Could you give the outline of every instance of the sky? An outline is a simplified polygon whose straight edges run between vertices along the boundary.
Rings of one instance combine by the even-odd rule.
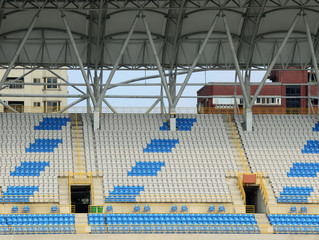
[[[202,86],[187,86],[184,91],[183,96],[196,96],[198,90],[207,83],[212,82],[234,82],[235,71],[215,71],[194,72],[190,78],[189,83],[200,83]],[[119,86],[118,87],[108,90],[106,94],[109,95],[147,95],[160,96],[160,86],[133,86],[129,87]],[[114,98],[110,98],[106,100],[115,108],[122,109],[127,108],[127,110],[135,108],[147,109],[149,107],[155,102],[156,98],[149,99],[123,98],[125,99]],[[137,70],[135,71],[121,70],[116,72],[111,83],[117,83],[137,78],[154,75],[158,75],[158,71],[147,71]],[[197,98],[181,98],[176,108],[196,108]],[[69,82],[74,83],[84,83],[80,70],[69,70],[68,72]],[[254,71],[252,74],[251,81],[256,82],[260,81],[265,73],[264,71]],[[154,79],[144,80],[136,83],[160,83],[160,78],[156,78]],[[185,80],[186,74],[177,76],[177,83],[181,83]],[[75,106],[86,110],[86,101],[83,101]],[[103,76],[103,82],[105,83],[110,71],[104,71]],[[68,86],[69,94],[79,94],[76,90]],[[71,103],[77,99],[69,99],[67,103]],[[79,87],[81,90],[86,91],[86,87]],[[166,98],[164,102],[166,107],[168,106]],[[176,91],[178,92],[181,86],[177,86]],[[156,107],[160,107],[159,103]],[[106,107],[103,102],[103,106]]]

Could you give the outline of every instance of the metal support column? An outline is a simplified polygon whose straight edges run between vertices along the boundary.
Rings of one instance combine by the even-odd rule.
[[[298,21],[300,17],[300,13],[298,13],[295,17],[284,39],[274,57],[265,74],[262,80],[250,102],[246,108],[246,112],[245,116],[246,122],[246,130],[248,131],[252,131],[252,113],[251,109],[253,105],[261,91],[265,83],[277,60],[285,46],[289,39],[292,32],[293,32],[294,28]]]
[[[147,23],[144,16],[142,18],[145,28],[147,34],[152,50],[153,54],[155,58],[156,64],[158,68],[159,74],[160,75],[163,86],[168,99],[169,105],[171,108],[174,104],[171,97],[167,83],[167,81],[162,67],[158,56],[152,36]]]
[[[110,84],[113,78],[118,66],[119,65],[123,55],[134,31],[136,25],[139,19],[139,13],[135,18],[132,25],[130,30],[122,46],[119,54],[115,62],[112,70],[106,82],[103,87],[103,88],[95,105],[94,110],[94,131],[98,129],[99,129],[100,124],[99,119],[99,110],[102,102],[104,98]]]
[[[228,25],[227,20],[225,15],[223,14],[222,16],[228,40],[230,47],[231,52],[233,57],[234,63],[236,69],[237,75],[239,80],[243,95],[244,103],[247,103],[248,105],[249,101],[247,95],[246,90],[240,68],[236,53],[232,39],[232,38]]]
[[[132,36],[136,25],[138,21],[140,16],[139,17],[139,13],[135,18],[132,25],[131,24],[131,28],[122,46],[119,54],[114,64],[111,72],[105,84],[104,85],[99,97],[97,101],[97,106],[101,105],[103,99],[113,78],[118,66],[119,65],[123,55],[130,40]]]
[[[90,96],[92,100],[94,107],[96,104],[96,100],[90,85],[89,80],[84,68],[81,57],[79,53],[75,42],[71,31],[67,20],[64,13],[61,10],[61,17],[65,26],[66,30],[70,40],[79,65],[83,78],[87,86],[87,89]]]
[[[248,97],[245,84],[241,73],[239,64],[237,56],[232,39],[232,38],[227,21],[226,17],[223,13],[222,19],[223,18],[225,28],[228,40],[232,54],[234,60],[234,64],[236,69],[237,75],[239,79],[240,84],[243,95],[244,103],[246,107],[245,110],[245,117],[246,131],[252,131],[252,111],[250,105],[249,107],[249,103],[250,99]]]
[[[161,85],[161,89],[160,94],[161,99],[160,106],[162,115],[163,114],[165,113],[164,108],[165,108],[163,96],[163,88]]]
[[[95,107],[94,109],[93,116],[93,130],[96,131],[100,128],[100,109],[99,107]]]

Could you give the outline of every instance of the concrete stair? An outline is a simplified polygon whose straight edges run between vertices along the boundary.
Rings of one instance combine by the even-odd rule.
[[[93,204],[97,206],[101,206],[104,205],[105,202],[104,193],[102,181],[102,177],[93,177],[93,190],[94,202]]]
[[[254,214],[261,234],[270,234],[274,233],[273,228],[273,227],[270,223],[266,215],[267,214],[263,214],[257,213],[259,214]]]
[[[236,164],[239,172],[244,173],[246,172],[246,167],[249,173],[250,172],[251,172],[247,158],[240,138],[236,124],[234,123],[233,116],[231,116],[231,118],[232,124],[230,124],[228,115],[223,115],[223,120],[226,131],[233,154],[235,158]],[[239,145],[237,143],[238,141]],[[233,130],[234,127],[234,132]],[[240,152],[241,149],[241,154]]]
[[[238,186],[238,180],[235,178],[227,178],[227,183],[229,187],[230,192],[232,196],[232,201],[234,205],[236,214],[237,213],[246,213],[246,207],[241,196]]]
[[[75,223],[76,233],[79,234],[86,234],[91,232],[91,229],[89,225],[88,224],[88,214],[86,213],[79,213],[75,214]]]
[[[75,114],[71,114],[70,116],[71,126],[72,148],[73,158],[73,169],[74,173],[85,172],[86,172],[85,152],[84,148],[83,133],[83,127],[81,114],[77,114],[77,127],[76,124],[76,119]]]

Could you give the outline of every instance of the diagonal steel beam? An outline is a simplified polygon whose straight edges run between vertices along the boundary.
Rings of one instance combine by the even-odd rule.
[[[187,84],[196,66],[204,50],[213,31],[218,21],[219,17],[219,13],[217,14],[216,14],[211,25],[210,26],[209,30],[206,35],[204,40],[193,62],[193,63],[186,76],[182,86],[181,87],[178,93],[174,102],[173,107],[176,107],[177,104],[186,87]]]
[[[160,101],[161,101],[162,97],[160,96],[153,104],[146,112],[146,114],[149,114]]]
[[[13,67],[19,55],[24,47],[25,44],[33,29],[35,24],[38,19],[40,14],[40,9],[35,15],[33,18],[31,23],[28,29],[18,47],[10,63],[7,68],[7,69],[2,77],[1,81],[0,82],[0,89],[1,89],[4,83]]]
[[[66,30],[70,40],[79,65],[81,72],[88,89],[88,92],[91,98],[94,105],[96,105],[96,100],[89,82],[89,80],[84,68],[81,58],[79,53],[75,42],[71,31],[67,20],[64,13],[61,10],[61,17],[65,26]]]
[[[33,68],[33,69],[24,74],[17,78],[12,80],[9,82],[8,81],[8,85],[4,86],[0,89],[0,91],[8,87],[15,82],[23,78],[31,73],[37,69],[39,68]]]
[[[8,104],[2,100],[0,98],[0,104],[1,104],[5,107],[16,113],[18,113],[18,111],[17,111]]]
[[[86,99],[88,98],[86,97],[82,97],[84,98],[81,98],[75,101],[62,109],[57,113],[62,113],[70,108]]]
[[[74,84],[70,83],[58,74],[51,70],[52,69],[47,68],[45,69],[54,75],[58,78],[60,79],[67,84],[67,85],[72,87],[84,95],[86,95],[86,93],[81,90],[82,89],[77,88]]]
[[[155,58],[156,63],[162,83],[164,87],[165,92],[167,96],[170,106],[173,106],[173,102],[170,94],[166,78],[162,67],[158,56],[152,36],[145,18],[145,16],[142,17],[142,18],[145,28],[149,41],[151,45],[152,50]]]
[[[136,25],[139,19],[140,15],[140,12],[135,18],[132,25],[131,24],[131,28],[122,46],[119,54],[115,62],[111,72],[105,84],[104,85],[103,89],[101,92],[97,101],[96,107],[98,107],[100,106],[108,88],[113,78],[119,64],[125,51],[130,40],[132,36]]]
[[[106,99],[103,99],[103,101],[109,108],[114,114],[117,114],[117,112]]]
[[[246,104],[246,107],[249,103],[249,101],[243,78],[240,68],[237,56],[233,42],[232,38],[227,21],[226,16],[223,14],[222,16],[226,32],[228,40],[230,47],[231,52],[233,57],[235,67],[242,91],[245,104]]]
[[[253,97],[250,102],[248,106],[248,108],[252,108],[253,105],[262,89],[269,75],[273,68],[276,63],[276,61],[280,55],[287,42],[288,41],[290,36],[294,29],[294,28],[298,21],[301,15],[300,11],[295,17],[284,39],[278,50],[275,55],[263,78]]]

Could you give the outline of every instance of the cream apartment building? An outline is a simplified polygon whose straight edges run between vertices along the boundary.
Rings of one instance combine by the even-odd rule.
[[[14,80],[30,71],[26,69],[13,69],[10,73],[8,79],[7,77],[6,83],[11,83],[8,85],[4,85],[4,89],[0,91],[1,94],[43,94],[43,97],[11,97],[0,96],[1,100],[5,101],[8,104],[15,109],[20,112],[36,112],[40,113],[47,112],[56,112],[63,108],[63,107],[67,106],[67,98],[63,98],[55,97],[51,98],[49,97],[45,97],[45,95],[52,95],[67,94],[68,92],[67,86],[58,86],[54,84],[59,83],[66,83],[59,78],[60,77],[67,81],[68,79],[67,70],[54,70],[54,71],[59,77],[57,76],[46,70],[36,70],[25,76],[19,80],[13,81]],[[45,83],[48,85],[19,85],[18,83]],[[11,112],[1,104],[0,103],[0,112]],[[5,70],[0,70],[0,80],[5,72]]]

